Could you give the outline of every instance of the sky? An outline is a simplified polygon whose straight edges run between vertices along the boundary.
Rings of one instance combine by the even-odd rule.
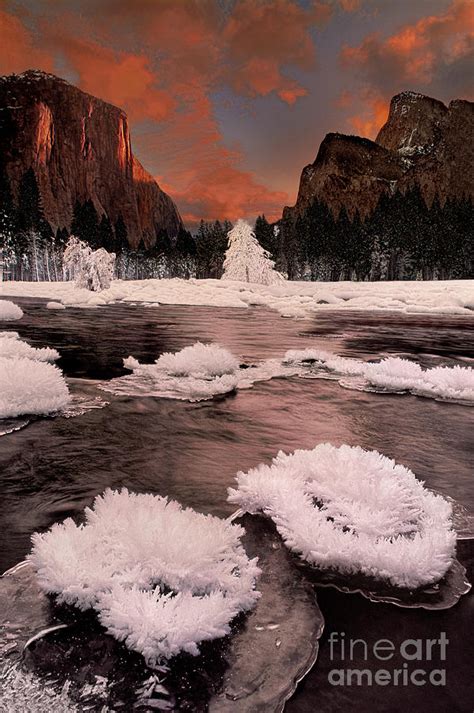
[[[191,227],[201,220],[251,218],[263,212],[270,219],[280,218],[283,206],[295,204],[301,168],[314,160],[325,133],[335,131],[374,138],[386,119],[391,96],[403,90],[415,90],[447,102],[456,98],[474,99],[474,0],[0,0],[0,75],[34,68],[55,73],[90,93],[124,109],[130,120],[133,152],[176,202],[187,225]]]

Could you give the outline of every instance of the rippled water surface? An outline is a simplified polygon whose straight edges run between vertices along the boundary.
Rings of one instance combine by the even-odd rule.
[[[411,468],[427,485],[458,500],[474,511],[474,409],[406,395],[384,395],[344,390],[334,381],[285,378],[255,384],[252,389],[198,404],[160,399],[106,395],[110,406],[70,419],[42,419],[0,439],[0,474],[2,492],[0,569],[6,569],[25,557],[32,532],[79,512],[105,487],[126,486],[134,490],[166,494],[201,511],[226,516],[233,511],[224,498],[236,472],[270,460],[281,449],[311,448],[321,442],[346,443],[378,450]],[[63,354],[59,363],[75,392],[89,396],[103,395],[96,382],[125,374],[121,360],[131,354],[142,362],[152,362],[162,351],[175,351],[198,340],[219,342],[247,362],[282,356],[287,349],[317,347],[348,356],[377,358],[387,354],[414,355],[425,365],[467,363],[474,357],[474,320],[440,316],[346,313],[323,313],[311,322],[288,320],[264,309],[216,309],[169,306],[150,308],[120,304],[100,309],[45,310],[44,301],[19,300],[26,317],[9,327],[33,344],[55,347]],[[319,661],[288,705],[289,711],[399,711],[403,710],[472,711],[471,663],[473,659],[472,628],[473,599],[467,595],[453,610],[436,614],[400,610],[329,590],[317,594],[327,624]],[[327,675],[332,666],[326,640],[332,630],[373,643],[380,638],[398,639],[439,636],[440,631],[449,632],[448,686],[442,689],[430,686],[338,688],[329,685]]]

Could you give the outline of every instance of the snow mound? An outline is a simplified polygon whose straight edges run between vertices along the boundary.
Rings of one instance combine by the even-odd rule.
[[[196,342],[194,345],[187,347],[176,353],[164,353],[156,360],[156,364],[159,369],[163,369],[169,375],[175,376],[214,377],[233,373],[239,368],[239,364],[236,358],[227,350],[217,345]]]
[[[32,360],[31,358],[19,357],[6,358],[5,356],[0,356],[0,418],[12,418],[22,415],[47,415],[63,409],[71,401],[67,385],[59,369],[51,364]],[[16,340],[9,340],[16,344]]]
[[[58,310],[62,310],[66,309],[65,305],[59,302],[53,301],[51,301],[46,304],[46,309],[53,310],[57,309]]]
[[[77,526],[70,518],[45,533],[33,535],[33,547],[30,559],[37,571],[39,585],[45,592],[57,595],[58,601],[74,605],[83,610],[94,608],[107,631],[131,649],[140,652],[150,665],[183,651],[195,655],[199,653],[198,644],[202,641],[221,637],[229,633],[229,624],[239,612],[251,609],[259,596],[254,586],[259,572],[255,559],[248,558],[241,544],[242,528],[213,516],[200,514],[164,497],[110,490],[95,499],[93,507],[85,510],[86,524]]]
[[[407,391],[420,396],[424,396],[447,400],[454,400],[474,403],[474,368],[457,366],[451,367],[446,366],[424,369],[417,363],[406,359],[395,357],[388,357],[376,363],[360,361],[356,359],[345,358],[317,350],[307,349],[298,351],[289,351],[284,355],[283,364],[305,367],[309,366],[330,371],[340,375],[357,376],[363,377],[368,385],[376,387],[389,391]]]
[[[311,451],[299,450],[288,456],[281,451],[270,465],[261,465],[245,473],[237,473],[237,489],[230,488],[228,500],[249,513],[261,512],[273,519],[279,532],[288,548],[312,565],[322,569],[331,569],[353,574],[359,573],[389,582],[398,587],[413,589],[441,580],[453,561],[456,538],[451,521],[451,505],[440,496],[426,490],[411,471],[378,453],[344,445],[338,448],[328,444],[321,444]]]
[[[23,317],[23,312],[19,306],[12,302],[7,300],[0,300],[0,320],[10,321],[19,319]]]
[[[21,358],[30,359],[36,361],[46,362],[58,360],[60,356],[56,349],[46,348],[35,348],[23,341],[19,339],[17,335],[13,338],[5,333],[0,333],[0,357],[11,358]]]

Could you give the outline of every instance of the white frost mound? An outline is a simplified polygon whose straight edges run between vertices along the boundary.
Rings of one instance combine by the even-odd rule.
[[[12,302],[7,300],[0,300],[0,320],[10,321],[19,319],[23,317],[23,312],[19,306]]]
[[[437,367],[430,369],[425,372],[422,384],[417,386],[417,390],[423,395],[474,402],[474,369],[469,367],[454,366],[456,367]]]
[[[11,358],[21,358],[30,359],[35,361],[48,362],[57,360],[60,356],[56,349],[49,348],[35,348],[23,341],[19,339],[17,333],[12,333],[17,336],[12,337],[6,333],[0,333],[0,357]]]
[[[141,364],[133,357],[124,358],[124,366],[134,372],[132,375],[114,379],[102,386],[103,389],[118,394],[137,394],[193,401],[204,400],[233,391],[238,385],[239,362],[229,351],[217,345],[196,343],[175,353],[165,353],[158,358],[154,364]]]
[[[292,350],[285,353],[283,364],[306,366],[310,365],[326,369],[337,374],[359,376],[363,377],[370,385],[394,391],[408,391],[416,395],[440,398],[447,400],[474,401],[474,369],[470,367],[459,366],[424,369],[418,364],[406,359],[395,357],[388,357],[376,363],[370,363],[348,358],[344,358],[322,351],[312,349]]]
[[[0,356],[0,418],[12,418],[22,415],[47,415],[58,411],[67,406],[70,400],[70,396],[66,382],[59,369],[54,365],[22,357],[7,358]],[[16,340],[10,340],[15,344]]]
[[[168,374],[174,376],[215,377],[233,373],[239,368],[239,364],[236,358],[227,350],[217,345],[197,342],[194,345],[187,347],[176,353],[164,353],[156,360],[156,364],[159,369],[163,369]]]
[[[96,499],[92,508],[85,508],[86,524],[78,526],[70,519],[55,525],[47,533],[33,535],[33,547],[30,558],[37,571],[39,584],[46,593],[57,594],[59,600],[83,609],[94,608],[110,634],[144,656],[150,664],[183,651],[197,655],[199,642],[221,637],[229,633],[229,624],[239,612],[251,609],[259,596],[254,584],[259,573],[255,559],[248,558],[241,544],[242,528],[213,516],[200,514],[164,497],[130,493],[125,489],[118,491],[108,490]]]
[[[65,305],[59,302],[53,301],[51,301],[46,304],[46,309],[53,310],[62,310],[66,309]]]
[[[270,465],[261,465],[247,473],[239,472],[237,476],[237,489],[229,489],[228,500],[250,513],[262,512],[273,519],[286,545],[308,563],[323,569],[334,569],[344,573],[361,573],[390,583],[399,587],[414,589],[440,580],[450,567],[454,555],[456,536],[451,524],[451,506],[445,499],[426,490],[411,471],[378,453],[344,445],[338,448],[328,444],[322,444],[310,451],[299,450],[290,456],[280,452]]]

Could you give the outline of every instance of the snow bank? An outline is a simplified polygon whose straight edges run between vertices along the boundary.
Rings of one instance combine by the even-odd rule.
[[[57,300],[64,304],[85,307],[100,306],[118,301],[149,304],[169,304],[245,308],[255,305],[266,306],[287,317],[312,318],[316,312],[329,310],[382,311],[393,311],[424,314],[446,314],[474,318],[474,280],[378,282],[336,282],[330,283],[281,281],[273,286],[230,280],[184,280],[176,278],[129,281],[114,280],[109,287],[98,294],[77,287],[71,282],[34,283],[30,282],[5,282],[2,286],[2,294],[38,297]]]
[[[60,371],[56,366],[29,358],[0,356],[0,418],[12,418],[22,415],[47,415],[63,409],[71,401],[67,385]],[[9,340],[15,345],[17,340]]]
[[[96,498],[93,507],[85,509],[86,525],[77,526],[71,519],[55,525],[47,532],[33,535],[33,549],[29,558],[37,571],[39,585],[45,592],[57,595],[58,601],[74,605],[83,610],[94,608],[109,633],[143,655],[150,665],[184,651],[195,655],[199,653],[198,644],[202,641],[221,637],[229,633],[229,624],[239,612],[252,608],[259,595],[254,586],[259,573],[255,559],[249,560],[241,544],[242,528],[213,516],[200,514],[164,497],[130,493],[124,489],[120,491],[109,490]]]
[[[65,305],[59,302],[51,301],[46,304],[46,309],[53,310],[63,310],[65,309]]]
[[[48,362],[57,360],[60,356],[57,350],[49,348],[35,348],[31,346],[24,341],[20,340],[18,333],[13,333],[14,337],[7,333],[0,333],[0,357],[11,358],[21,358],[30,359],[36,361]]]
[[[19,319],[23,317],[23,312],[19,306],[12,302],[7,300],[0,300],[0,320],[9,321],[15,320]]]
[[[413,589],[440,580],[450,567],[454,555],[456,536],[451,524],[451,506],[447,501],[424,488],[411,471],[378,453],[344,445],[338,448],[328,444],[322,444],[310,451],[298,450],[290,456],[280,452],[270,465],[261,465],[245,473],[237,473],[237,489],[229,489],[228,500],[249,513],[261,512],[273,519],[286,545],[310,564],[322,569],[334,569],[344,573],[361,573],[390,583],[398,587]]]
[[[304,350],[291,350],[286,353],[283,360],[284,364],[319,368],[342,375],[363,377],[367,385],[390,391],[400,392],[407,391],[416,395],[456,401],[474,402],[474,368],[462,366],[447,367],[448,366],[425,369],[415,362],[397,357],[389,357],[376,363],[363,362],[355,359],[345,358],[322,351],[311,349]],[[349,380],[345,385],[351,385]]]

